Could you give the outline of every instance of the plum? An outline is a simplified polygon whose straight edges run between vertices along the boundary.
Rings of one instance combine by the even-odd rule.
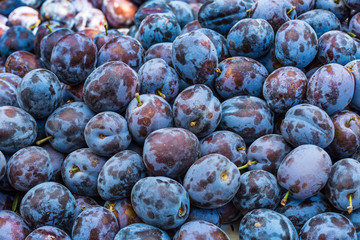
[[[291,194],[291,196],[297,199],[305,199],[315,195],[325,186],[329,178],[332,164],[331,158],[326,151],[319,147],[311,144],[304,144],[292,150],[283,160],[279,167],[277,174],[278,183],[282,187],[288,190]],[[287,196],[283,200],[282,204],[286,204]]]
[[[91,118],[87,124],[84,130],[84,134],[85,140],[87,144],[92,151],[98,155],[103,156],[112,156],[117,153],[125,149],[129,146],[131,141],[131,137],[128,129],[128,125],[124,117],[114,112],[105,111],[98,114]]]
[[[188,130],[181,128],[175,128],[171,127],[157,130],[153,132],[145,139],[143,151],[143,160],[145,165],[149,172],[155,175],[169,176],[174,178],[179,177],[186,173],[187,169],[200,157],[200,148],[199,141],[195,134],[194,134]]]
[[[284,113],[293,106],[305,102],[306,96],[307,84],[308,80],[305,74],[299,69],[295,67],[288,66],[279,68],[272,72],[266,79],[263,85],[263,95],[267,103],[272,110],[277,113]]]
[[[169,127],[173,127],[173,115],[171,107],[164,99],[156,95],[152,94],[145,94],[137,96],[129,104],[126,113],[126,117],[129,130],[135,142],[139,144],[143,144],[148,135],[154,131],[160,129]]]
[[[0,120],[1,118],[0,127],[0,151],[6,154],[10,154],[14,153],[22,148],[26,147],[34,143],[37,136],[37,124],[34,118],[29,114],[23,110],[19,108],[11,106],[2,106],[0,109]]]
[[[195,206],[206,209],[217,208],[223,206],[232,200],[240,186],[240,173],[235,164],[230,161],[229,159],[222,155],[214,153],[204,156],[191,165],[185,175],[183,184],[190,197],[191,203]]]
[[[131,201],[136,214],[146,223],[165,230],[175,228],[182,225],[188,217],[190,209],[190,200],[187,192],[181,184],[169,178],[158,176],[156,177],[147,177],[137,181],[132,190],[131,195]]]
[[[323,66],[316,71],[308,81],[307,90],[306,96],[307,96],[308,103],[312,104],[321,108],[325,111],[330,115],[342,111],[351,101],[355,91],[355,80],[354,76],[348,69],[341,65],[336,63],[331,63]]]
[[[208,135],[214,131],[220,123],[222,114],[222,109],[220,101],[214,96],[210,88],[205,85],[201,84],[197,84],[187,88],[177,95],[173,105],[174,119],[175,126],[183,128],[188,130],[192,132],[200,138]]]
[[[135,93],[139,91],[140,85],[137,73],[129,66],[125,63],[120,61],[111,61],[95,69],[84,82],[83,93],[84,102],[95,112],[99,113],[103,111],[112,111],[120,113],[126,110],[128,104],[134,97]],[[102,49],[107,45],[105,45]]]
[[[335,131],[334,125],[331,119],[327,113],[323,110],[313,105],[309,104],[300,104],[291,108],[287,111],[284,119],[281,124],[280,129],[282,135],[288,143],[295,147],[305,144],[313,144],[319,146],[323,148],[327,147],[334,139]]]
[[[260,137],[267,134],[271,134],[273,132],[274,124],[274,114],[268,106],[265,101],[257,97],[251,96],[237,96],[229,99],[223,102],[222,105],[223,112],[222,113],[222,119],[220,124],[220,128],[224,130],[229,130],[234,132],[240,135],[244,140],[246,144],[251,144],[255,140]]]
[[[216,131],[209,135],[204,138],[200,141],[201,157],[213,153],[217,153],[225,156],[238,167],[244,165],[246,162],[246,146],[243,138],[239,135],[233,132],[224,130],[220,131]]]

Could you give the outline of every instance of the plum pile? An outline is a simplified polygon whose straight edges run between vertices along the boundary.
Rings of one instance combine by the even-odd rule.
[[[360,0],[0,0],[0,240],[58,239],[63,240],[227,240],[231,239],[360,240]],[[224,231],[224,224],[230,224],[234,230]]]

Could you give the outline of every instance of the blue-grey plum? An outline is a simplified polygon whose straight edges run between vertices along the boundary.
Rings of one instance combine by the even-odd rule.
[[[175,15],[167,13],[155,13],[147,16],[143,19],[140,25],[136,34],[135,33],[135,38],[141,43],[145,50],[151,46],[157,43],[166,42],[173,42],[176,37],[181,34],[181,29],[175,16]]]
[[[71,240],[70,236],[63,230],[59,228],[51,226],[44,226],[38,228],[33,231],[27,236],[25,240],[31,240],[48,239],[65,240]]]
[[[98,196],[97,185],[97,179],[101,170],[107,159],[99,156],[94,153],[91,149],[87,148],[82,148],[77,150],[76,150],[67,155],[63,162],[61,172],[62,178],[66,186],[75,194],[93,197],[94,196]]]
[[[346,110],[332,116],[331,118],[334,124],[335,130],[335,135],[334,139],[331,143],[326,149],[329,154],[336,159],[339,159],[347,157],[351,157],[356,151],[359,146],[360,148],[360,116],[354,112]]]
[[[277,32],[281,25],[282,25],[286,22],[296,18],[297,16],[296,10],[294,9],[292,4],[288,1],[284,0],[259,0],[252,6],[250,14],[251,18],[256,19],[263,19],[267,21],[272,26],[275,33]]]
[[[273,132],[274,122],[274,114],[268,106],[265,101],[257,97],[251,96],[237,96],[227,100],[222,103],[222,119],[220,125],[220,129],[232,131],[240,135],[244,140],[246,144],[251,144],[255,140],[260,137],[267,134],[271,134]]]
[[[237,96],[242,95],[248,95],[258,97],[262,97],[262,90],[265,79],[267,78],[269,74],[265,66],[256,60],[244,57],[232,57],[224,60],[220,63],[218,67],[220,74],[214,79],[214,84],[216,91],[222,98],[227,99]]]
[[[299,240],[316,239],[329,239],[356,240],[357,238],[356,232],[354,226],[350,221],[350,220],[343,215],[338,213],[332,212],[325,212],[327,213],[322,213],[314,216],[307,221],[301,229],[299,233]]]
[[[244,216],[241,221],[239,227],[239,234],[240,240],[257,239],[280,239],[299,240],[298,235],[294,226],[288,218],[283,215],[276,212],[272,210],[263,208],[264,209],[256,209],[251,211]]]
[[[53,169],[49,154],[46,150],[40,147],[34,146],[29,146],[21,149],[12,155],[8,162],[7,167],[7,177],[12,187],[19,191],[27,192],[29,190],[33,187],[41,183],[49,181],[52,177],[53,173]]]
[[[190,207],[190,200],[187,192],[181,184],[169,178],[160,176],[156,177],[147,177],[140,180],[133,187],[131,194],[131,201],[136,214],[146,223],[160,228],[165,230],[178,227],[183,224],[189,215]]]
[[[188,23],[194,20],[194,13],[193,13],[191,5],[189,3],[182,1],[176,0],[174,1],[170,1],[168,4],[172,10],[176,17],[178,24],[179,22],[180,28],[181,28],[185,26]]]
[[[160,58],[164,60],[169,66],[173,68],[172,57],[172,43],[170,42],[161,42],[163,43],[158,43],[151,46],[145,53],[144,62],[146,62],[152,59],[156,58]]]
[[[194,206],[191,206],[190,211],[189,217],[187,218],[186,222],[201,220],[211,223],[217,226],[217,227],[221,227],[221,222],[222,220],[220,215],[217,209],[208,209],[198,208]]]
[[[303,103],[306,98],[307,82],[308,80],[304,72],[299,69],[295,67],[287,66],[289,67],[282,67],[277,69],[270,74],[265,81],[263,87],[263,95],[267,103],[272,110],[277,113],[284,113],[290,108],[298,104]]]
[[[351,107],[354,108],[359,111],[360,109],[360,60],[355,60],[346,64],[345,67],[349,70],[350,70],[355,79],[355,88],[353,96],[351,101],[350,104]],[[360,50],[358,50],[359,51],[360,53]]]
[[[188,130],[181,128],[163,128],[153,132],[145,139],[143,150],[143,160],[146,167],[149,172],[154,175],[161,175],[175,178],[184,175],[189,167],[200,157],[200,146],[199,141],[195,134],[194,134]]]
[[[315,195],[325,186],[329,178],[332,164],[331,158],[325,150],[317,146],[309,144],[304,144],[296,148],[286,155],[279,167],[277,174],[277,177],[279,185],[287,190],[291,193],[291,196],[297,199],[305,199]]]
[[[45,20],[56,21],[60,22],[70,29],[73,27],[74,22],[74,18],[76,15],[76,11],[75,7],[71,2],[64,0],[46,0],[41,6],[40,10],[41,18]]]
[[[135,93],[139,91],[140,87],[139,79],[137,74],[130,66],[123,62],[119,61],[112,61],[104,64],[97,68],[89,75],[84,84],[83,91],[83,95],[84,101],[87,105],[90,108],[95,112],[99,113],[103,111],[112,111],[120,113],[126,110],[127,105],[134,97]]]
[[[58,183],[52,182],[46,182],[37,185],[29,190],[22,199],[20,206],[20,213],[24,220],[30,227],[35,228],[42,226],[53,226],[61,228],[64,228],[73,217],[76,205],[75,199],[71,192],[64,186]]]
[[[224,36],[217,32],[213,30],[206,28],[201,28],[196,30],[194,30],[204,34],[212,41],[216,49],[218,57],[218,61],[221,61],[225,59],[230,56],[229,53],[227,42],[226,38]]]
[[[281,64],[288,66],[293,66],[297,67],[301,69],[305,67],[311,63],[315,58],[318,51],[318,39],[315,31],[309,24],[304,21],[300,20],[292,20],[283,24],[279,29],[276,35],[275,40],[275,53],[276,57]]]
[[[198,15],[198,20],[202,27],[208,28],[218,32],[223,35],[226,35],[233,25],[234,25],[240,20],[247,16],[247,10],[245,2],[242,0],[213,0],[209,1],[205,1],[203,5],[200,7]]]
[[[172,60],[174,67],[180,78],[189,84],[202,84],[215,78],[216,74],[217,74],[215,70],[218,64],[218,59],[216,49],[214,45],[210,39],[204,34],[200,32],[194,31],[193,32],[182,34],[177,37],[174,41],[172,47]]]
[[[331,119],[327,113],[319,107],[309,104],[300,104],[291,108],[287,111],[284,119],[281,124],[280,129],[282,135],[288,143],[295,147],[305,144],[313,144],[323,148],[327,147],[333,140],[335,135],[335,130],[334,125]]]
[[[32,53],[27,51],[21,51],[21,50],[13,53],[7,58],[5,64],[5,68],[6,72],[15,74],[16,75],[20,77],[23,77],[28,73],[33,70],[38,69],[43,67],[39,57],[38,57]]]
[[[143,19],[144,19],[149,15],[155,13],[164,13],[173,14],[173,12],[171,8],[167,3],[166,1],[162,0],[158,0],[156,1],[147,1],[143,3],[137,11],[134,17],[134,21],[136,26],[139,27]]]
[[[67,28],[57,28],[51,31],[54,31],[52,32],[47,35],[43,37],[40,43],[40,57],[41,61],[46,67],[46,68],[50,69],[51,65],[51,57],[52,51],[57,42],[63,37],[69,34],[74,32]],[[50,25],[49,28],[51,29]]]
[[[200,142],[201,156],[204,156],[213,153],[217,153],[225,156],[238,167],[244,165],[246,162],[246,145],[242,137],[236,133],[229,131],[224,130],[220,131],[216,131],[202,139]]]
[[[145,171],[146,170],[144,164],[140,155],[130,150],[126,150],[120,152],[116,154],[107,161],[102,168],[98,176],[97,181],[97,190],[102,199],[107,200],[114,200],[121,199],[126,197],[130,197],[132,188],[138,181],[146,176]]]
[[[325,0],[316,0],[316,3],[315,8],[318,9],[322,9],[327,10],[334,13],[341,22],[347,19],[350,13],[350,9],[345,5],[344,0],[337,0],[333,1]]]
[[[16,213],[12,211],[8,210],[0,210],[0,238],[4,240],[11,240],[20,239],[22,240],[26,238],[26,236],[30,234],[31,230],[31,228],[25,223],[23,218]]]
[[[84,130],[84,134],[85,140],[90,149],[96,154],[102,156],[112,156],[117,153],[125,149],[129,146],[131,141],[131,137],[128,129],[128,125],[124,117],[119,114],[114,112],[106,111],[98,114],[91,118],[87,124]]]
[[[170,240],[170,238],[167,233],[160,229],[156,227],[147,224],[141,223],[136,223],[121,229],[116,235],[114,239],[115,240],[123,240],[127,239],[138,240],[150,239],[163,240]]]
[[[222,110],[220,101],[214,96],[210,88],[205,85],[200,84],[196,84],[189,87],[179,93],[175,100],[173,105],[174,119],[175,126],[183,128],[188,130],[192,132],[200,138],[208,135],[214,131],[220,123],[222,114]]]
[[[61,38],[55,45],[52,50],[50,62],[51,66],[51,71],[55,73],[61,82],[70,85],[76,85],[81,83],[85,81],[88,76],[95,68],[97,60],[97,48],[92,39],[85,35],[80,33],[71,33]]]
[[[209,239],[226,240],[230,240],[229,236],[219,227],[209,222],[200,220],[196,220],[185,223],[178,231],[177,231],[173,239],[176,240],[198,239]]]
[[[284,158],[293,148],[288,144],[283,136],[278,134],[269,134],[261,137],[255,140],[249,147],[247,152],[246,159],[251,162],[257,161],[248,167],[249,170],[264,170],[276,174],[279,167],[281,163]]]
[[[317,55],[318,60],[323,64],[333,63],[337,63],[343,65],[347,64],[349,62],[355,60],[355,56],[357,52],[357,47],[354,40],[347,34],[341,31],[337,30],[333,30],[325,33],[319,38],[319,49]]]
[[[240,56],[258,59],[266,55],[270,50],[274,42],[274,31],[272,27],[266,20],[262,19],[255,19],[247,18],[239,21],[231,28],[227,36],[227,42],[231,56]]]
[[[53,148],[63,153],[69,153],[75,150],[87,146],[84,137],[84,130],[88,121],[95,115],[85,103],[81,102],[72,102],[63,105],[55,110],[47,119],[45,127],[46,133]]]
[[[126,117],[129,130],[135,142],[142,145],[149,134],[156,130],[173,126],[173,114],[172,109],[169,103],[161,97],[154,94],[143,94],[133,99],[129,104],[126,113]]]
[[[2,106],[0,109],[0,150],[5,154],[11,154],[19,150],[32,144],[35,140],[37,136],[37,124],[34,118],[30,114],[23,110],[17,107],[9,106]]]
[[[209,209],[221,207],[232,200],[240,186],[240,173],[235,164],[230,161],[229,159],[222,155],[214,153],[205,156],[196,161],[188,170],[185,175],[183,184],[189,195],[192,204],[197,207]]]
[[[48,70],[44,69],[35,69],[25,75],[20,82],[17,87],[17,100],[20,107],[32,115],[35,119],[43,119],[47,117],[59,107],[62,103],[63,98],[62,93],[62,87],[60,82],[55,74]]]
[[[337,209],[343,211],[347,211],[350,213],[360,207],[360,202],[359,198],[360,188],[359,184],[360,182],[360,164],[357,160],[350,158],[345,158],[338,161],[332,166],[328,181],[326,186],[325,193],[331,204]]]
[[[169,103],[173,101],[178,94],[179,90],[179,78],[175,70],[166,63],[166,61],[160,58],[153,58],[144,63],[138,72],[139,76],[139,80],[141,83],[141,87],[140,94],[155,94],[160,96],[167,100]]]
[[[143,47],[139,41],[132,37],[125,35],[120,35],[122,36],[115,37],[103,45],[103,47],[99,50],[98,54],[97,67],[98,67],[108,62],[113,61],[120,61],[126,64],[130,67],[136,71],[138,71],[144,61],[144,55],[145,51]]]
[[[113,240],[116,234],[119,230],[119,226],[116,218],[114,214],[109,210],[103,207],[99,206],[95,206],[86,209],[81,213],[79,215],[75,220],[72,230],[72,240],[87,240],[94,239],[109,240]]]
[[[309,80],[308,83],[306,96],[307,96],[308,103],[312,104],[321,108],[325,111],[330,115],[342,111],[351,101],[354,94],[355,88],[355,79],[352,73],[345,67],[339,64],[331,63],[323,66],[316,71]]]
[[[315,31],[317,35],[318,39],[319,38],[325,33],[332,30],[340,30],[341,23],[334,13],[330,11],[322,9],[316,9],[309,11],[305,12],[299,16],[298,17],[297,19],[307,22]]]
[[[32,51],[33,49],[34,34],[27,28],[23,26],[13,26],[8,29],[5,33],[1,35],[0,40],[0,44],[1,48],[0,52],[0,56],[2,56],[4,60],[15,51],[23,50],[24,51]]]
[[[280,194],[281,190],[278,184],[275,176],[269,172],[262,170],[251,170],[241,175],[240,182],[240,187],[236,194],[232,200],[234,205],[240,212],[243,215],[255,209],[264,208],[270,209],[274,210],[280,202]]]

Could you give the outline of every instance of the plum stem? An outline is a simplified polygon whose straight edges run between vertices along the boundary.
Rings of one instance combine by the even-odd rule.
[[[190,126],[193,127],[197,125],[199,121],[197,120],[190,122]]]
[[[244,146],[236,148],[238,152],[239,151],[245,151],[245,147]]]
[[[292,6],[291,9],[286,12],[287,15],[289,15],[292,11],[296,9],[296,6]]]
[[[349,202],[349,206],[347,207],[349,215],[353,210],[352,199],[353,198],[352,194],[349,194],[348,198]]]
[[[135,97],[137,100],[138,104],[137,105],[138,107],[142,106],[142,102],[141,102],[139,93],[135,93]]]
[[[215,69],[216,73],[221,74],[223,72],[218,68]]]
[[[348,68],[346,69],[350,71],[350,72],[354,71],[352,67],[350,66],[345,67]]]
[[[40,140],[36,141],[36,145],[40,145],[49,140],[55,138],[53,136],[49,136],[45,138]]]
[[[229,170],[227,170],[222,173],[221,174],[221,178],[224,182],[225,181],[229,178],[229,173],[228,175]]]
[[[116,210],[115,212],[115,207],[117,203],[115,201],[114,203],[110,203],[106,205],[106,208],[110,210],[116,217],[118,220],[119,218],[117,212]]]
[[[30,29],[31,30],[32,30],[39,26],[41,22],[41,21],[39,18],[36,22],[29,27]]]
[[[75,165],[73,168],[69,169],[69,173],[73,173],[80,172],[81,171],[79,167]]]
[[[165,99],[167,97],[160,91],[162,90],[157,90],[156,93],[161,97]]]
[[[46,26],[50,32],[51,34],[53,31],[48,23]]]
[[[104,26],[105,30],[105,35],[108,36],[108,29],[107,24],[102,25]]]
[[[256,164],[258,162],[256,160],[252,161],[249,160],[247,163],[247,164],[244,165],[237,168],[240,170],[244,169],[252,165],[252,164]]]
[[[286,205],[289,195],[290,191],[287,191],[287,192],[284,197],[281,201],[281,205],[284,206]]]
[[[18,203],[19,202],[20,194],[17,192],[14,199],[12,206],[12,211],[15,212],[16,212]]]
[[[350,37],[355,38],[356,36],[357,35],[351,32],[347,32],[347,33]]]
[[[346,123],[345,125],[348,129],[350,126],[350,122],[354,120],[356,120],[355,116],[352,116]]]
[[[108,136],[106,135],[101,133],[100,135],[99,133],[99,138],[102,139],[106,138]]]

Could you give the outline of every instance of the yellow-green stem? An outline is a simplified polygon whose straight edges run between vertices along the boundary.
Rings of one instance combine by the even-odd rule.
[[[287,192],[284,197],[281,201],[281,205],[284,206],[286,205],[289,195],[290,191],[287,191]]]
[[[257,163],[257,161],[255,160],[253,161],[248,161],[247,164],[244,165],[237,168],[240,170],[247,168],[252,165]]]
[[[53,138],[53,136],[49,136],[45,138],[37,141],[36,144],[36,145],[40,145],[49,140]]]

